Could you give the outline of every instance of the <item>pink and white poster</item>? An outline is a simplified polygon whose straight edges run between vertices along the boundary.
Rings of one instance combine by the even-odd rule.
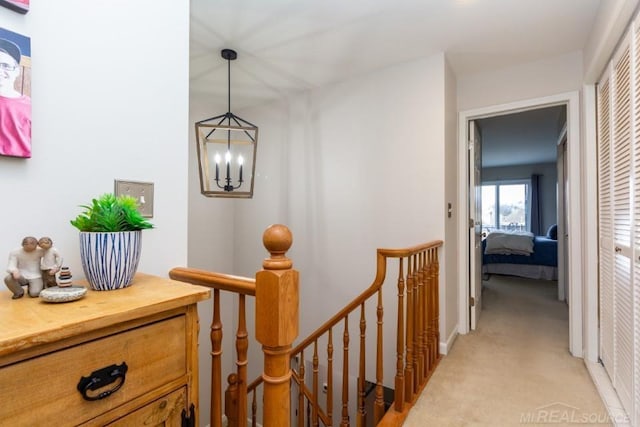
[[[31,65],[30,38],[0,27],[0,156],[31,158]]]
[[[26,14],[29,10],[29,6],[30,0],[0,0],[0,6],[6,7],[19,13]]]

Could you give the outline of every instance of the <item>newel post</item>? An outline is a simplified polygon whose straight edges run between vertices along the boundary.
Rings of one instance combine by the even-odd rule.
[[[292,243],[292,234],[285,225],[272,225],[264,232],[263,241],[265,247],[272,255],[263,261],[263,270],[256,273],[256,338],[262,345],[264,356],[264,368],[262,376],[264,380],[263,426],[290,426],[290,380],[291,376],[290,355],[292,344],[298,333],[298,303],[299,295],[298,284],[299,276],[297,271],[292,268],[293,262],[284,255]]]

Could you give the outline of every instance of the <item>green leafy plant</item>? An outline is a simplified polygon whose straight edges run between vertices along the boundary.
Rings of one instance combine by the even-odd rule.
[[[85,210],[73,220],[69,221],[72,225],[81,231],[86,232],[108,232],[131,231],[153,228],[152,224],[142,216],[138,210],[136,199],[130,196],[122,195],[117,197],[112,194],[108,193],[93,199],[91,205],[80,205]]]

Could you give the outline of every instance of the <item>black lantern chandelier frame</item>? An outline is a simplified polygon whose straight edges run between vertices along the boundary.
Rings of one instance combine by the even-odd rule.
[[[222,49],[221,56],[227,61],[228,69],[228,111],[220,115],[196,122],[195,127],[200,179],[201,193],[208,197],[248,198],[252,198],[253,193],[258,134],[258,127],[231,112],[231,96],[230,63],[237,58],[237,53],[230,49]],[[246,155],[250,161],[250,174],[249,183],[246,182],[244,173],[245,159],[242,154]],[[224,167],[220,168],[222,157],[215,147],[224,147]],[[238,166],[232,166],[234,156]],[[227,134],[222,138],[215,138],[221,134]]]

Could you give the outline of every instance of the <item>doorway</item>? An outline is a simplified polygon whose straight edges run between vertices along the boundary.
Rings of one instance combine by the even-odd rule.
[[[567,229],[563,233],[566,237],[567,265],[563,269],[567,292],[566,296],[569,304],[570,352],[575,356],[582,357],[582,286],[580,280],[580,262],[569,262],[580,259],[580,216],[571,214],[580,212],[580,163],[579,140],[579,109],[577,92],[559,95],[461,112],[459,116],[459,206],[467,206],[467,210],[460,215],[459,234],[459,246],[461,250],[459,269],[460,278],[459,299],[459,333],[469,333],[471,320],[470,305],[470,290],[474,284],[471,275],[471,261],[475,255],[469,248],[469,225],[472,218],[469,209],[469,184],[468,136],[469,122],[520,112],[556,106],[566,106],[567,129],[566,133],[567,149],[565,175],[568,192],[574,196],[567,199],[567,205],[564,210],[564,216],[572,219],[566,222]]]

